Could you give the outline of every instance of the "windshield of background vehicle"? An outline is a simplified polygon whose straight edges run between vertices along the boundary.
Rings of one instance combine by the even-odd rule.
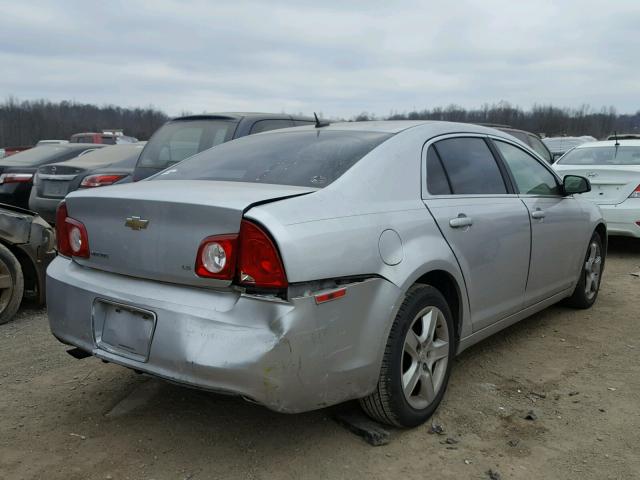
[[[564,155],[557,163],[564,165],[640,165],[640,147],[632,146],[609,146],[607,147],[593,147],[575,148]]]
[[[387,133],[367,132],[305,130],[297,132],[292,131],[248,136],[216,147],[201,153],[153,177],[154,180],[212,180],[277,184],[323,188],[338,178],[364,156],[392,135]]]
[[[236,121],[220,120],[178,120],[166,124],[157,131],[148,142],[137,163],[137,167],[148,167],[162,169],[202,151],[232,139],[237,125]]]

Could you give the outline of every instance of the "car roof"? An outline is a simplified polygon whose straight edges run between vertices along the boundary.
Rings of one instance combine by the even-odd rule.
[[[279,113],[247,112],[215,112],[213,113],[207,113],[192,115],[187,115],[173,118],[169,121],[200,120],[234,120],[238,121],[245,118],[252,119],[283,119],[287,120],[291,119],[295,120],[314,121],[312,117]]]
[[[616,142],[620,146],[625,146],[640,147],[640,139],[632,140],[627,140],[623,139],[617,141],[613,140],[609,140],[593,142],[589,142],[581,144],[575,147],[577,149],[583,148],[606,147],[611,147],[616,146]]]
[[[335,122],[323,127],[319,127],[319,130],[377,132],[383,133],[396,134],[405,130],[417,127],[424,127],[426,135],[432,134],[437,135],[449,133],[468,133],[491,134],[501,134],[496,129],[475,124],[430,120],[420,120],[416,121],[408,120],[386,120],[384,121],[339,122]],[[313,130],[317,128],[313,125],[274,130],[257,134],[261,135],[281,133],[291,131]]]

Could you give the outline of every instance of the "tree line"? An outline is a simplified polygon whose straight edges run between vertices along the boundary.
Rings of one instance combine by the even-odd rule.
[[[126,134],[144,141],[169,118],[165,113],[152,107],[142,108],[125,108],[111,105],[99,106],[69,101],[53,102],[44,100],[24,101],[9,98],[0,104],[0,146],[29,146],[42,139],[67,139],[74,133],[93,131],[99,132],[104,129],[123,129]],[[574,109],[557,107],[549,105],[534,105],[529,111],[502,101],[493,105],[486,104],[476,109],[467,109],[456,105],[430,108],[403,113],[393,112],[389,115],[380,117],[364,112],[350,119],[360,121],[383,119],[398,120],[435,120],[506,125],[549,136],[567,135],[572,136],[589,135],[602,139],[616,131],[620,133],[640,133],[640,110],[634,114],[618,114],[613,107],[596,110],[587,105]]]
[[[617,131],[619,133],[640,133],[640,110],[633,114],[618,114],[613,107],[603,108],[598,111],[587,105],[574,109],[557,107],[549,105],[534,105],[529,111],[505,102],[501,102],[492,105],[486,104],[477,109],[468,109],[455,105],[451,105],[447,107],[438,107],[405,113],[393,113],[380,119],[403,120],[439,120],[461,122],[506,125],[540,134],[544,136],[575,136],[590,135],[599,139],[603,139]],[[353,119],[358,121],[378,119],[373,115],[364,112]]]
[[[72,134],[83,132],[100,132],[104,129],[123,129],[125,134],[145,140],[168,119],[166,114],[154,108],[124,108],[112,105],[100,106],[69,101],[53,102],[44,100],[26,101],[18,101],[12,97],[0,104],[0,146],[30,146],[42,139],[57,139],[68,140]]]

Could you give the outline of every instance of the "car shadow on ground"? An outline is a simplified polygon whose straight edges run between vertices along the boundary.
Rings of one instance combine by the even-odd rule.
[[[628,254],[635,255],[640,257],[640,239],[629,237],[609,237],[608,242],[608,254]]]

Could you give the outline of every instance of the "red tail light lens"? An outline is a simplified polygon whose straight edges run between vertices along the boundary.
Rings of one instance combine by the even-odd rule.
[[[640,198],[640,185],[638,185],[635,189],[630,195],[629,198]]]
[[[125,177],[127,175],[117,174],[108,174],[102,175],[99,174],[95,175],[91,175],[84,178],[79,186],[86,188],[90,188],[111,185]]]
[[[28,183],[32,181],[33,177],[33,173],[8,173],[0,175],[0,184],[13,183]]]
[[[267,233],[257,225],[247,220],[242,220],[239,235],[218,235],[205,238],[199,246],[196,260],[195,271],[198,276],[226,280],[231,280],[235,277],[238,283],[242,285],[263,288],[286,288],[288,283],[280,256],[275,245]]]
[[[62,255],[88,258],[90,255],[88,236],[85,226],[80,222],[68,216],[66,202],[61,202],[57,209],[56,216],[56,233],[58,252]]]
[[[244,220],[241,223],[239,239],[238,280],[240,284],[258,287],[286,288],[288,283],[281,259],[275,245],[267,233],[254,223]]]
[[[237,245],[237,235],[220,235],[205,238],[201,243],[198,250],[195,269],[197,275],[201,277],[214,278],[226,280],[232,280],[235,272]]]

